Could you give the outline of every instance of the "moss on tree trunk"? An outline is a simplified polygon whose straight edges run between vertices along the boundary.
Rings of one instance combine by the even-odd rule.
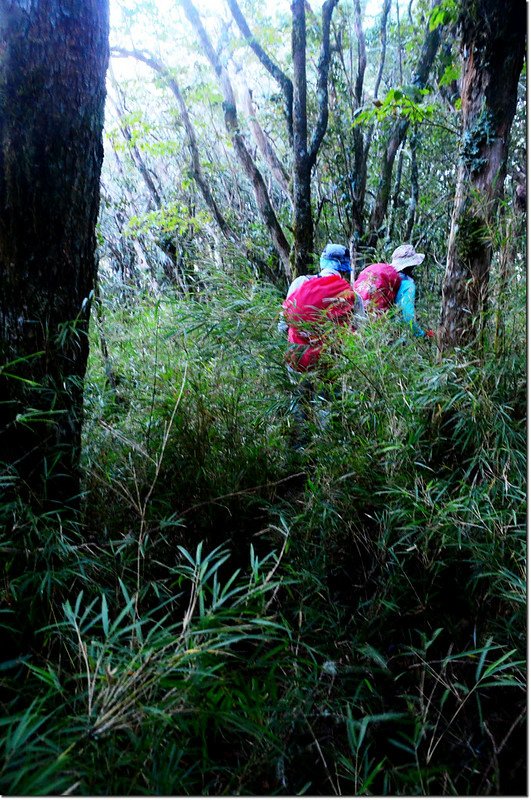
[[[482,331],[488,295],[488,286],[492,247],[491,229],[502,193],[506,171],[510,131],[516,107],[517,88],[523,62],[525,43],[525,4],[520,0],[469,0],[463,4],[461,18],[461,48],[463,67],[461,92],[463,116],[462,152],[458,175],[448,248],[447,263],[442,290],[442,308],[439,340],[441,348],[469,343]]]

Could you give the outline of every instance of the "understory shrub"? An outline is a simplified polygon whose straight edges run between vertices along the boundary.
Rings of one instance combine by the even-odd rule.
[[[333,369],[318,380],[303,423],[293,413],[296,397],[283,363],[285,343],[276,328],[281,295],[244,275],[237,282],[213,280],[201,297],[144,298],[129,306],[105,291],[93,336],[86,392],[84,512],[77,525],[12,506],[1,508],[11,534],[4,536],[3,629],[8,644],[0,672],[3,726],[0,789],[7,794],[356,794],[509,794],[523,791],[525,755],[525,356],[516,339],[503,356],[464,349],[441,361],[432,343],[413,339],[391,317],[371,322],[357,335],[339,331]]]

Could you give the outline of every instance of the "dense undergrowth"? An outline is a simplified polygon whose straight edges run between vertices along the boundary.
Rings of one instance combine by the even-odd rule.
[[[156,795],[285,794],[408,795],[525,793],[525,336],[513,336],[504,354],[461,350],[439,362],[434,345],[407,337],[391,318],[368,326],[360,336],[343,336],[329,381],[318,388],[301,437],[293,412],[293,390],[283,365],[284,343],[276,330],[280,294],[248,279],[233,285],[213,280],[200,300],[129,298],[109,288],[94,327],[86,394],[84,517],[75,524],[13,506],[3,508],[3,516],[17,522],[2,544],[5,565],[3,586],[2,743],[0,790],[5,794]]]

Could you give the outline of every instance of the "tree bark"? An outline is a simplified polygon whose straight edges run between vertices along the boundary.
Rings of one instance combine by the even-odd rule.
[[[291,256],[293,267],[293,272],[297,275],[307,271],[312,257],[314,242],[314,228],[311,203],[311,173],[328,124],[328,76],[330,60],[330,25],[332,14],[338,0],[326,0],[322,9],[322,37],[321,48],[317,71],[317,88],[318,114],[310,145],[308,144],[307,89],[306,58],[306,24],[304,0],[292,0],[292,56],[294,73],[293,84],[293,193],[294,210],[293,219],[294,242]]]
[[[492,249],[491,229],[502,194],[507,165],[510,131],[516,108],[518,80],[522,69],[525,50],[526,20],[526,7],[523,0],[464,0],[460,20],[461,32],[462,78],[461,84],[462,110],[462,153],[459,167],[448,248],[446,269],[442,289],[442,308],[438,343],[441,349],[473,341],[481,331],[488,294],[488,283]]]
[[[95,226],[98,214],[106,72],[108,59],[108,0],[4,0],[0,45],[0,354],[4,365],[0,378],[0,464],[10,477],[17,492],[37,507],[64,507],[78,495],[83,386],[88,350],[88,321],[95,276]]]

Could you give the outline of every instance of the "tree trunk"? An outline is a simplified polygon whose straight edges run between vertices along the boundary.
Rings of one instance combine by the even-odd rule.
[[[461,13],[462,86],[463,146],[458,175],[448,248],[447,263],[442,289],[442,308],[439,344],[441,349],[472,341],[480,331],[486,307],[492,247],[491,229],[502,192],[506,171],[510,131],[516,107],[518,79],[522,68],[525,48],[526,8],[524,0],[465,0]]]
[[[293,270],[296,275],[307,272],[312,260],[314,241],[314,227],[311,202],[311,173],[316,161],[318,152],[328,126],[328,76],[330,60],[330,26],[332,14],[338,0],[326,0],[322,8],[322,35],[321,50],[317,70],[317,91],[318,113],[310,144],[308,145],[307,90],[306,59],[306,33],[305,0],[292,0],[292,56],[294,73],[293,84],[293,201],[294,205],[293,222],[294,241],[291,256]]]
[[[258,149],[271,171],[272,176],[291,205],[293,204],[289,183],[289,175],[277,155],[259,122],[256,111],[251,92],[244,75],[244,72],[240,65],[236,65],[236,71],[241,91],[242,107],[254,139]]]
[[[388,207],[391,191],[393,169],[397,153],[406,136],[409,126],[409,119],[403,117],[393,126],[386,145],[380,169],[380,178],[376,198],[372,210],[369,225],[368,245],[375,248],[378,241],[383,232],[383,225]],[[440,27],[427,32],[412,83],[415,90],[425,89],[438,48],[441,36]],[[417,103],[421,99],[419,94],[414,98]],[[439,4],[437,0],[433,5]]]
[[[368,164],[368,158],[374,131],[373,123],[364,135],[361,127],[354,125],[352,131],[354,155],[354,165],[353,172],[350,177],[352,188],[351,221],[351,229],[349,241],[350,254],[353,267],[352,278],[363,269],[364,256],[359,251],[364,236],[365,204]],[[363,85],[366,66],[366,43],[362,23],[361,8],[359,0],[355,0],[354,7],[354,24],[358,45],[358,71],[356,80],[354,112],[363,107]],[[377,100],[385,63],[387,48],[387,24],[391,6],[391,0],[385,0],[380,23],[380,37],[381,45],[378,71],[374,89],[373,99]]]
[[[295,0],[292,4],[292,53],[294,74],[293,85],[293,194],[294,205],[293,224],[294,239],[292,257],[294,274],[298,275],[308,271],[313,247],[314,232],[311,205],[311,169],[308,148],[307,113],[306,41],[306,25],[304,0]]]
[[[224,97],[224,108],[225,124],[231,138],[238,159],[252,185],[256,201],[261,217],[269,232],[284,269],[285,274],[288,281],[292,279],[289,255],[289,245],[271,203],[265,182],[246,145],[239,126],[234,94],[227,70],[222,64],[202,23],[196,8],[190,0],[181,0],[186,16],[198,34],[204,52],[216,74]]]
[[[108,0],[4,0],[0,47],[0,263],[0,349],[4,368],[0,380],[0,460],[19,494],[38,506],[59,507],[78,495],[83,386],[88,350],[87,328],[95,274],[95,226],[98,213],[106,73],[108,58]]]
[[[311,202],[311,173],[328,124],[328,76],[330,60],[330,27],[332,15],[338,0],[325,0],[322,9],[322,37],[321,48],[317,69],[317,118],[310,144],[308,140],[305,0],[293,0],[291,5],[292,15],[292,55],[294,75],[293,82],[285,75],[259,44],[242,13],[237,0],[227,0],[233,16],[245,39],[262,64],[275,79],[283,91],[290,144],[293,149],[292,169],[293,229],[293,246],[290,253],[291,273],[295,275],[307,272],[313,255],[314,227]],[[191,0],[182,0],[185,10]],[[266,156],[266,160],[271,165],[270,159]]]
[[[415,223],[416,211],[418,206],[419,196],[419,173],[417,159],[418,132],[416,130],[410,138],[411,164],[411,187],[406,224],[406,228],[404,237],[405,241],[410,241]]]

